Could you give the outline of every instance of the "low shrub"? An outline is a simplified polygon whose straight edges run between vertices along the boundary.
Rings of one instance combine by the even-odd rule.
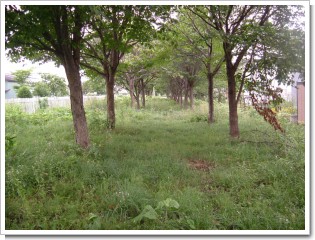
[[[44,99],[38,99],[40,109],[44,109],[48,108],[48,99],[46,98],[42,98]]]
[[[193,115],[195,116],[191,117],[189,121],[192,122],[207,122],[208,120],[207,116],[202,114],[197,114],[199,115]]]
[[[33,96],[29,88],[30,87],[25,86],[21,86],[18,88],[17,97],[20,98],[32,98]]]

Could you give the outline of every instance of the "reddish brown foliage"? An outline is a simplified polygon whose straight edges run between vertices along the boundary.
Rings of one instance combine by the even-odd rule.
[[[272,101],[276,101],[280,102],[282,101],[281,94],[281,90],[277,89],[275,90],[270,87],[269,87],[265,90],[267,90],[267,94],[265,95],[261,95],[254,91],[250,91],[250,95],[252,103],[255,109],[260,115],[264,117],[264,120],[271,124],[274,128],[275,130],[279,130],[284,133],[284,129],[281,126],[276,117],[276,112],[272,111],[270,107]]]

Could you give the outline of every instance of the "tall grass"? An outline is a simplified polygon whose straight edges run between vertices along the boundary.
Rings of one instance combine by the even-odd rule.
[[[75,144],[70,110],[64,109],[43,110],[31,115],[11,107],[6,109],[6,136],[13,137],[13,144],[6,149],[6,204],[5,209],[6,229],[103,229],[206,229],[210,230],[247,229],[277,230],[304,229],[305,206],[304,181],[305,168],[304,163],[304,126],[292,124],[282,119],[286,132],[285,136],[276,132],[251,109],[239,109],[240,139],[232,141],[228,135],[228,105],[216,103],[215,108],[216,122],[209,126],[205,120],[207,110],[206,103],[201,102],[192,110],[181,110],[179,106],[167,99],[149,98],[147,102],[147,108],[139,110],[131,109],[127,98],[116,99],[117,128],[111,131],[106,130],[106,115],[104,102],[94,102],[88,106],[86,111],[91,137],[91,147],[87,150],[82,150]],[[165,206],[162,210],[157,207],[168,199],[178,202],[179,207]],[[208,165],[207,169],[191,168],[191,162],[201,162]]]

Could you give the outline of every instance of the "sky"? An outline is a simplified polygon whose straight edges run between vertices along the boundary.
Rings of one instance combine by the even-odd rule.
[[[57,75],[66,79],[66,76],[65,71],[63,67],[56,67],[54,63],[53,62],[49,62],[44,64],[32,63],[31,61],[27,60],[17,63],[10,62],[8,59],[5,59],[5,65],[4,69],[6,74],[12,74],[14,71],[19,70],[27,70],[31,68],[33,73],[30,80],[35,81],[39,81],[40,77],[39,73],[49,73]]]
[[[17,63],[10,62],[6,57],[5,59],[4,67],[5,71],[5,74],[12,74],[14,71],[19,70],[27,70],[31,68],[32,70],[32,74],[30,77],[30,81],[32,81],[36,82],[41,80],[40,75],[40,73],[49,73],[57,75],[64,78],[66,81],[67,79],[66,74],[63,66],[57,67],[53,61],[42,64],[36,63],[32,63],[31,61],[27,60]],[[88,78],[84,76],[81,77],[82,82],[83,82],[89,79]]]

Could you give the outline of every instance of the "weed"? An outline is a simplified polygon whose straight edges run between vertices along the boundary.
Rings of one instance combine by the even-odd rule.
[[[116,130],[106,131],[106,106],[103,100],[88,102],[86,106],[86,112],[92,144],[88,150],[82,150],[75,144],[71,110],[66,108],[42,109],[33,114],[25,114],[19,107],[6,106],[6,122],[5,183],[6,211],[5,219],[6,229],[42,229],[47,230],[98,229],[170,229],[227,230],[231,229],[290,230],[305,229],[305,185],[304,126],[292,124],[284,120],[285,135],[275,132],[254,110],[246,108],[239,109],[239,125],[241,136],[239,140],[231,141],[228,134],[228,105],[215,102],[215,124],[209,125],[206,121],[207,103],[202,101],[192,110],[183,110],[171,100],[160,98],[147,98],[147,108],[139,110],[132,109],[127,98],[116,98],[117,118]]]
[[[5,136],[5,150],[6,152],[11,151],[12,148],[14,147],[16,140],[15,141],[16,136]]]
[[[38,99],[39,104],[39,108],[41,109],[45,109],[48,108],[49,104],[48,106],[48,99],[46,98],[42,98],[44,99]]]
[[[190,118],[190,122],[207,122],[208,118],[207,120],[207,116],[203,115],[199,115],[201,114],[197,115],[196,115]]]

